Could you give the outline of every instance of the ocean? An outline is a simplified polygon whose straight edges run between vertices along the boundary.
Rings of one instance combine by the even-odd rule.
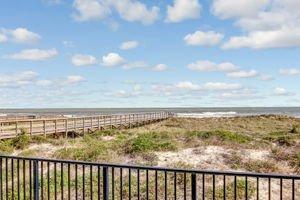
[[[66,108],[32,109],[0,109],[0,116],[7,115],[62,115],[77,116],[90,115],[113,114],[125,113],[148,112],[165,111],[172,112],[176,113],[177,116],[182,117],[199,117],[197,118],[206,117],[226,117],[239,116],[262,115],[268,114],[285,115],[295,117],[300,117],[300,107],[204,107],[190,107],[188,108]]]

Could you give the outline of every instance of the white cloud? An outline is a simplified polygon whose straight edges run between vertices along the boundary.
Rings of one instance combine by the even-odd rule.
[[[138,41],[125,41],[127,42],[123,42],[120,46],[120,49],[125,50],[133,49],[137,47],[139,45]]]
[[[274,95],[281,96],[291,96],[295,94],[288,92],[285,88],[279,87],[275,87],[273,93],[274,91]]]
[[[26,60],[39,61],[44,60],[57,56],[58,54],[57,50],[53,48],[54,49],[41,50],[43,49],[27,49],[23,50],[18,53],[10,55],[5,56],[5,58],[7,58],[19,60]]]
[[[80,66],[93,65],[97,63],[95,62],[97,62],[95,57],[90,55],[87,55],[77,54],[73,56],[71,60],[72,64],[76,66]]]
[[[227,73],[227,76],[234,78],[250,78],[258,76],[258,72],[255,70],[243,71],[245,70],[239,70],[239,71]]]
[[[68,84],[75,84],[85,81],[85,78],[81,76],[77,75],[69,75],[71,76],[67,76],[67,79],[65,83]]]
[[[143,61],[133,61],[135,62],[131,62],[125,63],[122,67],[122,68],[127,70],[131,69],[140,68],[145,68],[147,67],[147,63],[146,63]]]
[[[112,14],[112,10],[116,10],[122,19],[132,22],[134,21],[143,23],[144,24],[150,24],[154,22],[158,18],[159,8],[154,6],[154,7],[148,9],[145,4],[135,0],[75,0],[73,4],[74,9],[76,10],[73,16],[75,20],[79,21],[102,20],[106,18]]]
[[[31,84],[35,81],[38,76],[38,73],[31,71],[24,71],[24,72],[12,74],[0,74],[0,87],[18,87]]]
[[[284,69],[280,69],[279,72],[281,75],[300,75],[300,69],[294,68],[282,68]]]
[[[220,33],[217,33],[213,31],[204,32],[202,31],[196,31],[195,33],[189,34],[184,37],[184,40],[187,45],[200,46],[213,46],[219,44],[224,37],[224,35]]]
[[[242,88],[243,87],[239,84],[234,84],[219,82],[208,82],[204,84],[203,89],[210,90],[234,90]]]
[[[134,22],[140,22],[144,24],[152,24],[154,21],[158,19],[159,8],[155,6],[152,6],[154,7],[148,9],[145,4],[135,0],[110,0],[111,4],[117,11],[121,17],[123,19],[127,21]]]
[[[234,65],[234,64],[227,62],[222,63],[218,64],[207,60],[200,60],[193,63],[191,63],[187,66],[189,70],[200,71],[206,72],[213,71],[230,72],[238,71],[239,67]]]
[[[73,5],[76,11],[73,15],[74,19],[78,21],[85,21],[96,20],[100,20],[104,18],[111,13],[111,11],[109,7],[105,1],[93,0],[74,0]]]
[[[235,90],[231,91],[227,91],[217,95],[217,98],[221,99],[225,99],[230,101],[231,100],[243,100],[248,99],[246,100],[253,99],[261,99],[266,97],[259,95],[258,95],[256,91],[253,90],[248,88],[244,88],[244,89]]]
[[[259,78],[261,79],[259,80],[265,81],[269,81],[274,79],[273,76],[266,74],[261,74]]]
[[[231,37],[223,46],[224,49],[233,49],[242,48],[246,47],[255,49],[272,48],[295,47],[300,46],[300,27],[298,28],[289,28],[285,27],[285,28],[275,30],[263,31],[255,31],[251,32],[246,36],[239,36]]]
[[[16,43],[31,44],[38,42],[41,38],[42,37],[38,34],[28,30],[28,29],[20,27],[21,28],[11,29],[1,29],[0,32],[0,42],[11,41]]]
[[[3,34],[0,32],[0,43],[6,42],[8,40],[7,36]]]
[[[107,55],[102,57],[102,64],[106,66],[112,67],[113,66],[117,66],[121,65],[125,63],[125,59],[120,56],[119,54],[115,53],[110,53]]]
[[[51,86],[53,83],[53,81],[49,80],[39,80],[37,81],[36,82],[37,87],[38,86],[45,87]]]
[[[182,81],[184,82],[180,82],[176,84],[175,83],[175,87],[179,89],[192,90],[199,90],[201,87],[199,85],[191,83],[193,82],[186,81]]]
[[[14,30],[9,31],[14,41],[18,43],[35,43],[42,38],[41,37],[39,34],[30,31],[25,28],[18,28]]]
[[[172,6],[168,5],[167,10],[167,16],[165,21],[174,23],[183,21],[189,19],[196,19],[200,17],[201,10],[201,6],[198,0],[174,0],[174,2]]]
[[[159,64],[155,66],[151,69],[154,71],[166,71],[168,68],[169,67],[165,64]]]
[[[270,0],[220,0],[213,0],[212,8],[212,12],[217,16],[223,19],[225,19],[235,17],[247,17],[256,15],[259,11],[266,7]]]
[[[235,17],[236,20],[235,25],[241,28],[246,33],[243,35],[231,37],[223,46],[224,49],[251,48],[255,49],[274,48],[281,48],[296,47],[300,46],[300,1],[296,0],[262,0],[264,1],[257,0],[251,1],[243,0],[239,1],[229,0],[214,0],[214,14],[222,18],[230,18]],[[232,7],[239,7],[239,9],[232,9]]]

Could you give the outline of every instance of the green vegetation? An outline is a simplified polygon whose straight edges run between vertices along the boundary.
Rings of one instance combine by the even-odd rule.
[[[221,162],[233,169],[241,169],[249,171],[262,172],[282,172],[279,162],[283,161],[288,163],[292,170],[299,173],[300,165],[300,154],[299,150],[300,140],[299,126],[300,120],[288,117],[270,116],[259,116],[255,117],[217,118],[194,119],[174,118],[154,124],[127,130],[105,130],[87,134],[82,137],[68,138],[55,138],[40,136],[30,136],[24,132],[14,139],[0,141],[0,154],[9,154],[13,153],[24,156],[51,157],[55,158],[103,162],[120,163],[126,163],[144,165],[157,165],[162,163],[168,165],[172,162],[163,161],[165,154],[167,160],[173,160],[172,155],[182,156],[182,152],[186,149],[194,148],[197,151],[191,151],[191,154],[196,154],[195,152],[203,151],[211,146],[216,147],[217,150],[216,154],[222,154],[222,148],[227,156],[216,162]],[[255,152],[260,150],[265,151],[269,151],[271,155],[264,160],[255,159]],[[197,168],[197,161],[190,163],[186,163],[182,162],[180,168]],[[251,150],[254,154],[250,159],[248,155],[241,157],[241,152],[246,152]],[[174,159],[174,164],[170,167],[176,167],[178,160],[184,161],[184,157],[180,159]],[[227,155],[232,150],[237,151],[236,155]],[[200,167],[206,166],[199,163]],[[200,152],[199,157],[203,156]],[[210,167],[209,161],[206,161]]]
[[[125,142],[125,153],[127,153],[131,154],[144,152],[155,151],[169,151],[167,150],[173,151],[177,149],[176,144],[176,142],[172,142],[172,139],[167,137],[163,137],[161,134],[153,132],[149,133],[147,133],[139,135],[136,137],[130,139]]]
[[[236,183],[236,199],[239,200],[244,200],[245,198],[245,194],[246,182],[243,177],[243,179],[242,180],[238,179]],[[234,199],[234,183],[232,182],[228,183],[225,188],[226,199]],[[254,181],[248,181],[247,189],[248,191],[248,199],[252,199],[252,198],[256,191],[255,190],[255,184],[252,182]],[[224,191],[223,186],[217,186],[215,190],[215,200],[220,200],[224,199],[223,196]],[[209,188],[206,197],[207,198],[211,197],[212,200],[212,198],[213,192],[211,188]]]
[[[250,141],[251,140],[249,136],[231,132],[230,131],[222,130],[216,130],[214,131],[199,131],[187,132],[187,136],[192,136],[196,137],[200,139],[208,140],[214,138],[216,138],[224,142],[232,142],[242,144]]]

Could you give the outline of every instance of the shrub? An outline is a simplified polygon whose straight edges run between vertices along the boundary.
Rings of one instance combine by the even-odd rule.
[[[10,140],[5,140],[7,141],[0,141],[0,154],[8,154],[13,152],[13,150],[14,150]]]
[[[216,137],[217,138],[223,141],[235,142],[238,143],[245,143],[251,140],[250,139],[248,136],[240,134],[230,132],[230,131],[221,130],[218,130],[214,131],[197,131],[189,132],[187,133],[188,137],[195,136],[202,139],[208,139]]]
[[[158,151],[175,150],[177,149],[174,140],[173,142],[168,138],[163,138],[163,136],[159,136],[159,134],[155,133],[146,133],[139,135],[126,141],[124,145],[125,153],[138,153],[150,151]]]
[[[271,133],[264,137],[263,139],[273,142],[274,142],[281,146],[291,146],[295,144],[296,143],[293,136],[288,134],[289,133],[279,132],[275,132]]]
[[[297,133],[295,134],[299,133],[300,135],[300,124],[296,125],[295,124],[290,132],[293,133]]]
[[[31,140],[29,135],[23,130],[21,130],[21,133],[16,137],[12,139],[12,146],[17,149],[23,149],[27,147],[28,146],[29,146]]]

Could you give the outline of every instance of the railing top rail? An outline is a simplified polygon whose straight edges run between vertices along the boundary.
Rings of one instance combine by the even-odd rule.
[[[4,158],[20,160],[37,161],[49,162],[58,163],[74,164],[83,165],[90,165],[108,167],[120,168],[135,169],[145,170],[166,171],[171,172],[192,173],[203,174],[212,175],[216,175],[237,176],[245,177],[266,178],[285,179],[289,179],[300,180],[300,175],[288,175],[269,173],[255,173],[251,172],[229,171],[207,170],[196,170],[178,169],[174,168],[156,167],[141,166],[133,165],[112,164],[102,163],[90,162],[82,161],[64,160],[56,159],[40,158],[26,157],[12,156],[0,155],[0,158]]]
[[[113,116],[113,117],[117,116],[140,115],[146,115],[162,113],[168,113],[170,112],[163,111],[161,112],[148,112],[132,113],[114,114],[96,115],[87,116],[77,117],[65,117],[49,118],[31,119],[18,119],[4,120],[0,120],[1,123],[5,123],[20,122],[30,122],[45,121],[62,120],[71,119],[69,120],[76,119],[90,118],[103,117],[108,117]]]

